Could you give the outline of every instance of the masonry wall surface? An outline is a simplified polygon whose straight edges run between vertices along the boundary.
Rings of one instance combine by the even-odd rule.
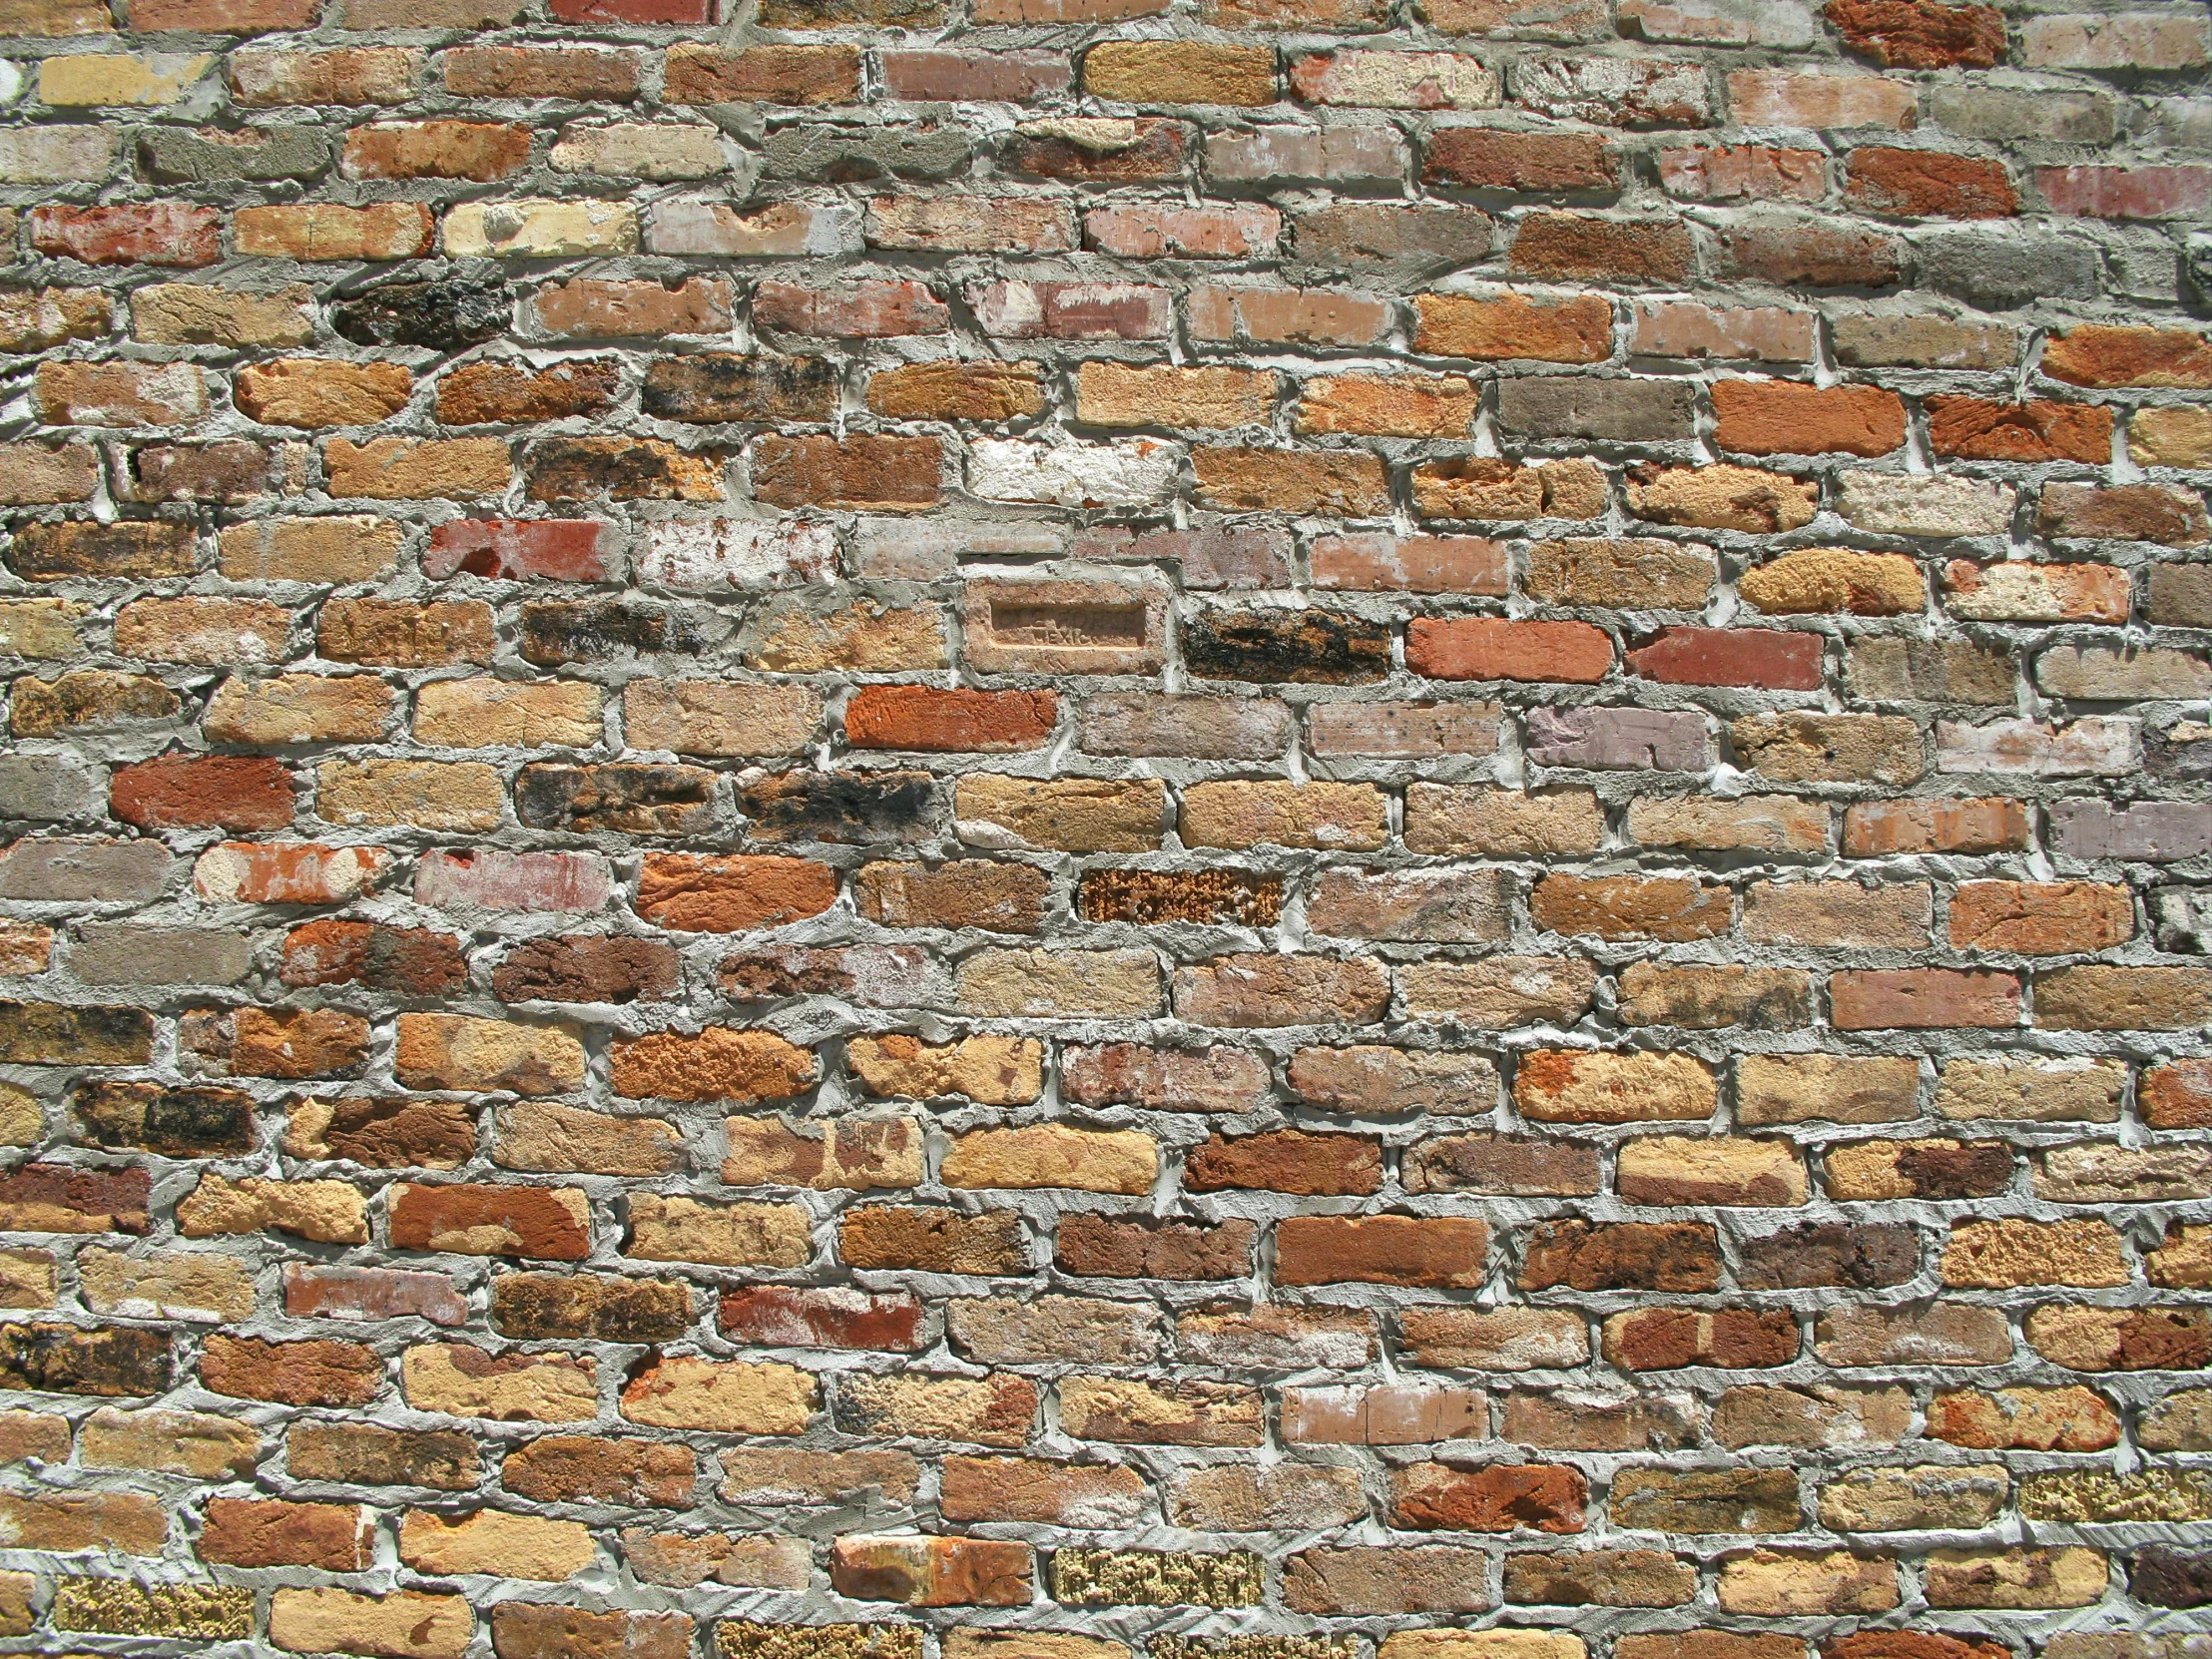
[[[2201,4],[2085,12],[1877,0],[0,0],[0,1653],[487,1659],[2212,1659],[2212,36]]]

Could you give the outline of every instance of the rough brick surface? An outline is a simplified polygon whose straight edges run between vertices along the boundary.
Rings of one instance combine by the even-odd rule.
[[[10,1652],[438,1659],[2209,1659],[2212,1619],[2212,20],[2187,0],[0,0],[0,350],[12,389],[0,473],[0,1637]]]

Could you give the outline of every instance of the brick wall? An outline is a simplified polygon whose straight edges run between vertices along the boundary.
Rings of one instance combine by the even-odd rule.
[[[2201,4],[2083,12],[1873,0],[761,0],[724,20],[694,0],[0,0],[1,648],[8,659],[0,822],[0,1653],[478,1659],[2207,1659],[2212,1645],[2212,40]]]

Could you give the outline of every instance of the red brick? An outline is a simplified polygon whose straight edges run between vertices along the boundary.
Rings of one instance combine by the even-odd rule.
[[[117,1233],[143,1235],[149,1230],[148,1205],[151,1176],[142,1169],[79,1169],[35,1162],[0,1175],[0,1229],[10,1232],[70,1234]]]
[[[237,830],[280,829],[290,826],[294,812],[292,776],[280,761],[268,758],[172,754],[117,769],[111,781],[111,810],[121,821],[149,830],[220,828]]]
[[[435,581],[458,574],[510,580],[539,579],[589,583],[603,580],[607,571],[604,547],[607,525],[588,519],[528,520],[459,518],[434,526],[422,560],[424,574]]]
[[[732,50],[706,46],[681,47],[668,52],[664,96],[670,104],[715,104],[737,102],[808,106],[853,101],[859,93],[860,53],[856,47],[830,45],[761,45]]]
[[[1695,250],[1686,226],[1676,218],[1611,219],[1563,213],[1536,213],[1520,221],[1510,250],[1509,269],[1517,276],[1559,279],[1676,284],[1691,279]]]
[[[1831,976],[1830,992],[1833,1021],[1839,1030],[1923,1029],[1955,1027],[2010,1028],[2019,1023],[2019,982],[2013,975],[1987,970],[1927,969],[1843,970]]]
[[[722,1331],[737,1342],[759,1346],[865,1350],[912,1354],[922,1349],[923,1304],[908,1292],[873,1295],[842,1287],[760,1286],[723,1292],[719,1317]]]
[[[1963,395],[1936,395],[1928,400],[1930,441],[1936,454],[1979,460],[2018,461],[2074,460],[2099,465],[2110,464],[2113,420],[2110,408],[2039,400],[2008,403]]]
[[[1592,684],[1603,680],[1612,667],[1612,646],[1607,634],[1588,623],[1575,622],[1510,621],[1486,618],[1440,620],[1414,619],[1406,635],[1406,665],[1414,673],[1441,680],[1500,680]]]
[[[854,691],[845,707],[844,726],[848,742],[855,748],[956,753],[1003,753],[1041,748],[1049,740],[1057,719],[1058,698],[1051,692],[997,692],[900,686],[867,686]]]
[[[2185,214],[2200,214],[2212,201],[2212,166],[2148,166],[2138,167],[2075,166],[2037,168],[2035,185],[2052,212],[2062,216],[2125,220],[2150,220]]]
[[[1855,803],[1848,808],[1845,823],[1845,850],[1848,856],[1880,856],[1903,852],[1949,852],[1975,854],[2026,848],[2032,830],[2026,806],[2018,801],[1991,799],[1947,799]]]
[[[886,50],[879,58],[886,92],[892,98],[917,101],[1029,102],[1045,94],[1065,91],[1072,82],[1072,66],[1064,52],[1035,51],[997,52],[946,50]]]
[[[315,25],[320,9],[319,0],[130,0],[129,27],[136,32],[180,32],[249,35],[309,29]]]
[[[1247,1188],[1315,1196],[1365,1195],[1378,1191],[1382,1183],[1381,1142],[1365,1137],[1281,1130],[1234,1138],[1215,1135],[1204,1145],[1186,1152],[1185,1186],[1193,1192]]]
[[[208,1500],[197,1551],[204,1561],[239,1567],[306,1567],[335,1572],[360,1572],[370,1565],[374,1536],[367,1511],[353,1505],[213,1497]]]
[[[1819,151],[1741,145],[1663,150],[1658,155],[1659,178],[1667,194],[1684,200],[1723,202],[1737,200],[1819,202],[1827,195],[1826,155]]]
[[[1711,1311],[1652,1307],[1612,1316],[1605,1321],[1602,1340],[1605,1359],[1629,1371],[1670,1370],[1693,1366],[1732,1369],[1762,1369],[1790,1364],[1799,1353],[1799,1331],[1793,1315],[1786,1309],[1725,1308]]]
[[[1869,146],[1851,152],[1847,171],[1845,201],[1861,211],[1905,218],[1942,217],[1954,219],[1998,218],[2018,214],[2019,198],[2001,162],[1943,152]]]
[[[437,1186],[410,1184],[388,1190],[388,1222],[391,1245],[397,1249],[458,1251],[474,1255],[514,1255],[537,1260],[579,1261],[590,1253],[588,1230],[555,1194],[563,1190],[521,1186],[460,1184]]]
[[[672,26],[709,24],[714,21],[712,0],[549,0],[548,13],[557,22],[585,25],[622,24]]]
[[[220,237],[221,213],[176,202],[94,207],[41,206],[32,210],[30,217],[33,246],[41,253],[94,265],[136,265],[190,269],[216,264],[223,258]]]
[[[1904,445],[1907,417],[1902,399],[1894,392],[1868,386],[1815,386],[1784,380],[1725,379],[1714,383],[1711,393],[1717,422],[1713,440],[1720,449],[1759,455],[1840,452],[1869,457],[1886,454]]]
[[[1926,70],[1959,67],[1985,69],[2002,62],[2007,48],[2003,15],[1990,6],[1945,4],[1937,0],[1829,0],[1824,11],[1849,48],[1886,67]]]
[[[841,439],[828,435],[762,438],[753,452],[753,487],[757,498],[780,505],[898,511],[934,506],[940,497],[941,448],[936,437],[855,434]]]
[[[1521,193],[1611,193],[1619,188],[1618,161],[1599,134],[1574,132],[1524,132],[1482,127],[1443,127],[1429,137],[1422,175],[1424,182]]]
[[[459,939],[429,929],[401,927],[333,917],[294,927],[285,937],[278,973],[284,984],[295,986],[350,984],[395,995],[441,996],[458,991],[468,974]]]
[[[1665,683],[1712,686],[1740,686],[1771,690],[1817,691],[1823,684],[1824,638],[1818,634],[1747,628],[1666,628],[1649,644],[1625,654],[1630,670],[1641,677]]]
[[[200,1369],[202,1384],[213,1392],[285,1404],[339,1407],[364,1405],[382,1389],[384,1366],[372,1350],[357,1344],[322,1340],[287,1343],[210,1335],[203,1351]]]
[[[1473,1289],[1484,1279],[1489,1230],[1480,1220],[1455,1218],[1418,1218],[1386,1215],[1371,1217],[1291,1217],[1278,1224],[1276,1239],[1275,1277],[1278,1285],[1314,1285],[1340,1282],[1373,1283],[1432,1289]]]
[[[371,179],[453,179],[486,183],[506,178],[527,163],[530,150],[530,130],[522,126],[456,121],[433,121],[417,123],[355,127],[347,133],[340,162],[347,177]]]
[[[835,290],[774,280],[763,281],[756,290],[753,306],[754,326],[820,336],[868,338],[941,333],[949,324],[949,310],[924,283],[907,279],[869,279]]]
[[[1508,1533],[1526,1528],[1553,1534],[1583,1531],[1587,1484],[1584,1476],[1571,1466],[1550,1464],[1492,1464],[1476,1469],[1458,1469],[1442,1463],[1414,1464],[1392,1472],[1392,1522],[1414,1528]]]
[[[636,906],[639,916],[660,926],[687,931],[730,932],[773,926],[823,912],[835,901],[838,881],[830,866],[799,858],[776,856],[718,856],[694,854],[650,854],[645,857],[639,878]]]

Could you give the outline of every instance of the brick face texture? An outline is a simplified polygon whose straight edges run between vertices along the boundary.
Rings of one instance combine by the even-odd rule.
[[[2212,37],[2204,5],[1836,0],[0,0],[0,1642],[10,1651],[494,1659],[2204,1659],[2212,1636]]]

